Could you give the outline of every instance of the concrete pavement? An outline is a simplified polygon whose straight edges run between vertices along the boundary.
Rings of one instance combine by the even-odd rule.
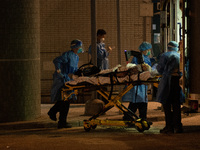
[[[56,128],[57,126],[57,122],[50,120],[47,114],[48,110],[54,105],[52,104],[41,104],[41,117],[31,121],[24,121],[14,122],[4,123],[0,123],[0,130],[18,129],[25,128],[25,129],[38,127],[39,128],[44,128],[49,127]],[[150,101],[148,104],[148,108],[147,117],[148,121],[154,122],[153,123],[152,127],[156,127],[159,129],[163,128],[165,124],[164,119],[164,112],[161,111],[161,104],[159,103]],[[87,120],[92,116],[88,116],[84,115],[85,109],[85,104],[71,104],[70,107],[68,117],[68,122],[72,124],[73,127],[79,127],[83,126],[83,120]],[[200,113],[183,114],[182,112],[182,118],[183,126],[186,125],[193,125],[200,126]],[[103,115],[97,118],[102,120],[107,119],[122,119],[123,116],[119,110],[115,107],[114,107],[108,111]],[[128,104],[129,103],[123,103],[127,108]],[[138,115],[138,112],[135,113]]]
[[[165,125],[163,112],[158,108],[162,106],[158,103],[154,102],[148,102],[148,120],[153,122],[153,124],[149,130],[146,130],[142,133],[138,132],[135,128],[129,128],[105,126],[99,126],[94,130],[87,132],[83,129],[83,120],[91,118],[91,116],[84,116],[85,104],[72,104],[69,111],[68,120],[73,126],[72,128],[62,129],[57,129],[57,122],[51,121],[48,117],[47,113],[49,109],[53,104],[41,104],[41,117],[31,121],[27,121],[4,123],[0,123],[0,150],[23,150],[27,149],[32,150],[79,150],[105,150],[103,149],[110,150],[153,150],[151,149],[158,150],[167,150],[171,149],[176,150],[189,150],[187,149],[200,150],[200,114],[198,113],[186,114],[188,115],[182,114],[182,122],[184,127],[184,133],[180,134],[160,134],[159,131]],[[99,119],[121,119],[123,115],[119,113],[118,109],[114,107],[110,110],[104,115],[100,116]],[[128,103],[122,103],[127,107]]]

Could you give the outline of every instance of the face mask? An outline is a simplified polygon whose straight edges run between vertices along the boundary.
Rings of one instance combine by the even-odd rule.
[[[101,43],[105,41],[105,38],[101,38],[100,41]]]
[[[149,50],[146,55],[149,56],[151,53]]]
[[[78,54],[83,52],[83,49],[81,48],[79,48],[77,52]]]

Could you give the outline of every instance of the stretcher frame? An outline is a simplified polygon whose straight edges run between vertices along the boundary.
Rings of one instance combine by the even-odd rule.
[[[65,84],[65,86],[61,91],[62,100],[67,101],[69,97],[73,94],[77,95],[78,94],[78,90],[83,89],[92,90],[90,91],[95,90],[102,96],[103,96],[106,101],[103,110],[93,116],[87,120],[84,120],[83,123],[85,131],[90,131],[91,129],[95,129],[98,125],[119,126],[128,127],[132,127],[136,128],[139,132],[142,132],[149,129],[152,124],[152,123],[147,121],[140,118],[134,113],[129,109],[123,105],[120,101],[123,95],[124,95],[135,86],[143,84],[150,84],[157,83],[159,82],[157,78],[151,78],[150,80],[144,81],[139,80],[130,82],[120,83],[115,83],[114,80],[115,76],[114,74],[110,74],[110,78],[111,84],[99,85],[85,84],[75,85],[71,85]],[[113,108],[113,107],[117,107],[121,112],[129,118],[128,120],[107,120],[109,119],[103,120],[97,119],[99,116],[103,114],[109,110]],[[117,86],[115,85],[128,85],[116,96],[112,96],[113,90],[113,86]],[[111,85],[111,90],[109,94],[104,88]]]

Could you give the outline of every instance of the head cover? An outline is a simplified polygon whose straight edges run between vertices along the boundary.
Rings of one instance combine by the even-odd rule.
[[[170,41],[167,46],[168,50],[178,51],[178,43],[175,41]]]
[[[139,47],[140,52],[141,51],[144,51],[152,48],[152,45],[151,44],[147,42],[143,42]]]
[[[82,47],[82,41],[77,39],[72,41],[71,42],[70,48],[72,49]]]

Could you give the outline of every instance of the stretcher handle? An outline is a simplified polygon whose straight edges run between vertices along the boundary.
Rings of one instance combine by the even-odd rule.
[[[125,54],[126,61],[127,65],[129,62],[128,61],[128,57],[127,50],[124,50]]]

